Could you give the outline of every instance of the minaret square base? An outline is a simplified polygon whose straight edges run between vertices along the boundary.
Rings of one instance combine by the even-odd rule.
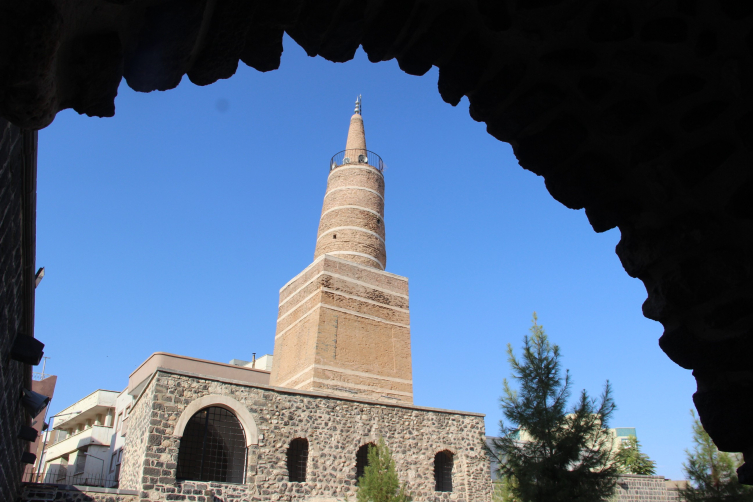
[[[406,403],[413,403],[408,286],[407,278],[325,254],[321,256],[280,290],[280,303],[270,384],[275,386],[318,391],[336,395]]]

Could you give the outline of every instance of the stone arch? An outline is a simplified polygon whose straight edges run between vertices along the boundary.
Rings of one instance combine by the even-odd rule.
[[[244,405],[231,397],[219,395],[208,395],[193,401],[184,409],[175,425],[173,436],[178,438],[182,437],[188,422],[194,414],[201,410],[210,406],[217,406],[225,408],[234,413],[240,422],[246,435],[246,446],[258,445],[258,429],[254,418]]]
[[[753,103],[748,88],[752,53],[738,49],[749,46],[753,12],[746,2],[708,2],[700,16],[695,2],[666,2],[649,9],[640,2],[560,1],[534,6],[535,1],[497,2],[489,0],[330,2],[323,4],[298,0],[250,2],[147,2],[117,1],[120,15],[108,18],[91,7],[97,0],[83,1],[64,17],[50,0],[30,0],[9,5],[8,39],[25,42],[0,47],[0,58],[6,61],[0,104],[2,115],[20,127],[38,129],[47,126],[64,106],[94,116],[113,116],[118,85],[124,76],[132,89],[144,92],[174,88],[185,74],[198,86],[233,76],[240,61],[262,72],[278,68],[285,31],[310,54],[337,62],[348,61],[361,45],[372,62],[396,59],[403,72],[421,76],[433,66],[439,67],[438,91],[452,106],[468,95],[472,118],[486,123],[489,134],[512,145],[522,167],[544,177],[551,195],[569,208],[583,209],[597,233],[618,226],[623,236],[616,250],[628,275],[642,279],[648,292],[643,315],[665,325],[660,347],[676,364],[693,371],[699,387],[693,398],[704,426],[721,450],[753,452],[753,442],[746,426],[753,420],[753,407],[740,398],[753,390],[749,361],[753,352],[751,325],[753,240],[747,232],[751,219]],[[753,465],[748,461],[744,483],[753,483]]]

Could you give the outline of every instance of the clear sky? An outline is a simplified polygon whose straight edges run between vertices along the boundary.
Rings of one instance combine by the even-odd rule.
[[[690,372],[672,363],[657,346],[663,327],[642,317],[641,305],[647,295],[641,282],[626,275],[614,251],[620,232],[593,233],[584,212],[566,209],[547,193],[543,179],[519,167],[509,146],[494,139],[467,114],[467,99],[454,108],[442,101],[436,89],[436,68],[420,78],[403,74],[395,61],[371,65],[361,50],[353,61],[341,65],[308,56],[287,37],[280,70],[263,74],[241,64],[235,77],[202,88],[185,79],[175,90],[140,94],[121,84],[114,118],[90,118],[65,110],[39,136],[37,262],[47,273],[37,290],[36,336],[46,344],[47,371],[59,377],[51,412],[57,412],[98,388],[122,391],[130,373],[153,352],[162,351],[223,362],[273,351],[279,288],[311,263],[331,155],[343,149],[356,95],[362,94],[367,146],[385,160],[388,270],[410,279],[414,392],[416,405],[486,413],[487,435],[499,433],[501,380],[511,374],[504,350],[510,342],[518,353],[535,310],[552,341],[561,346],[563,367],[571,369],[575,395],[583,388],[596,397],[609,378],[618,408],[610,426],[635,427],[645,452],[658,462],[658,474],[674,479],[682,478],[681,464],[691,441],[690,412],[695,384]]]

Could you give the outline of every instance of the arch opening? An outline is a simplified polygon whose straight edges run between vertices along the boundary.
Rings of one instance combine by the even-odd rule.
[[[298,482],[302,483],[306,481],[308,453],[309,447],[307,438],[295,438],[290,443],[287,452],[287,464],[289,479],[290,482]]]
[[[365,472],[365,468],[369,465],[368,459],[368,455],[369,449],[377,446],[372,442],[370,442],[359,447],[359,448],[356,454],[356,484],[358,485]]]
[[[233,483],[244,483],[247,459],[246,437],[240,422],[231,411],[223,407],[211,406],[196,412],[187,422],[179,448],[176,479],[181,480],[210,481]]]
[[[449,450],[444,450],[437,453],[434,458],[434,467],[435,491],[442,492],[453,492],[452,473],[454,461],[454,455]]]

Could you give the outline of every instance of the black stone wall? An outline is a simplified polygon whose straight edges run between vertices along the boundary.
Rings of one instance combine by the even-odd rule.
[[[16,438],[21,426],[30,422],[19,401],[24,386],[31,389],[31,367],[10,359],[10,350],[16,336],[33,335],[34,242],[36,145],[36,132],[25,131],[0,118],[0,463],[0,501],[14,501],[21,491],[21,477],[24,466],[21,462],[21,454],[29,449],[29,443]]]

